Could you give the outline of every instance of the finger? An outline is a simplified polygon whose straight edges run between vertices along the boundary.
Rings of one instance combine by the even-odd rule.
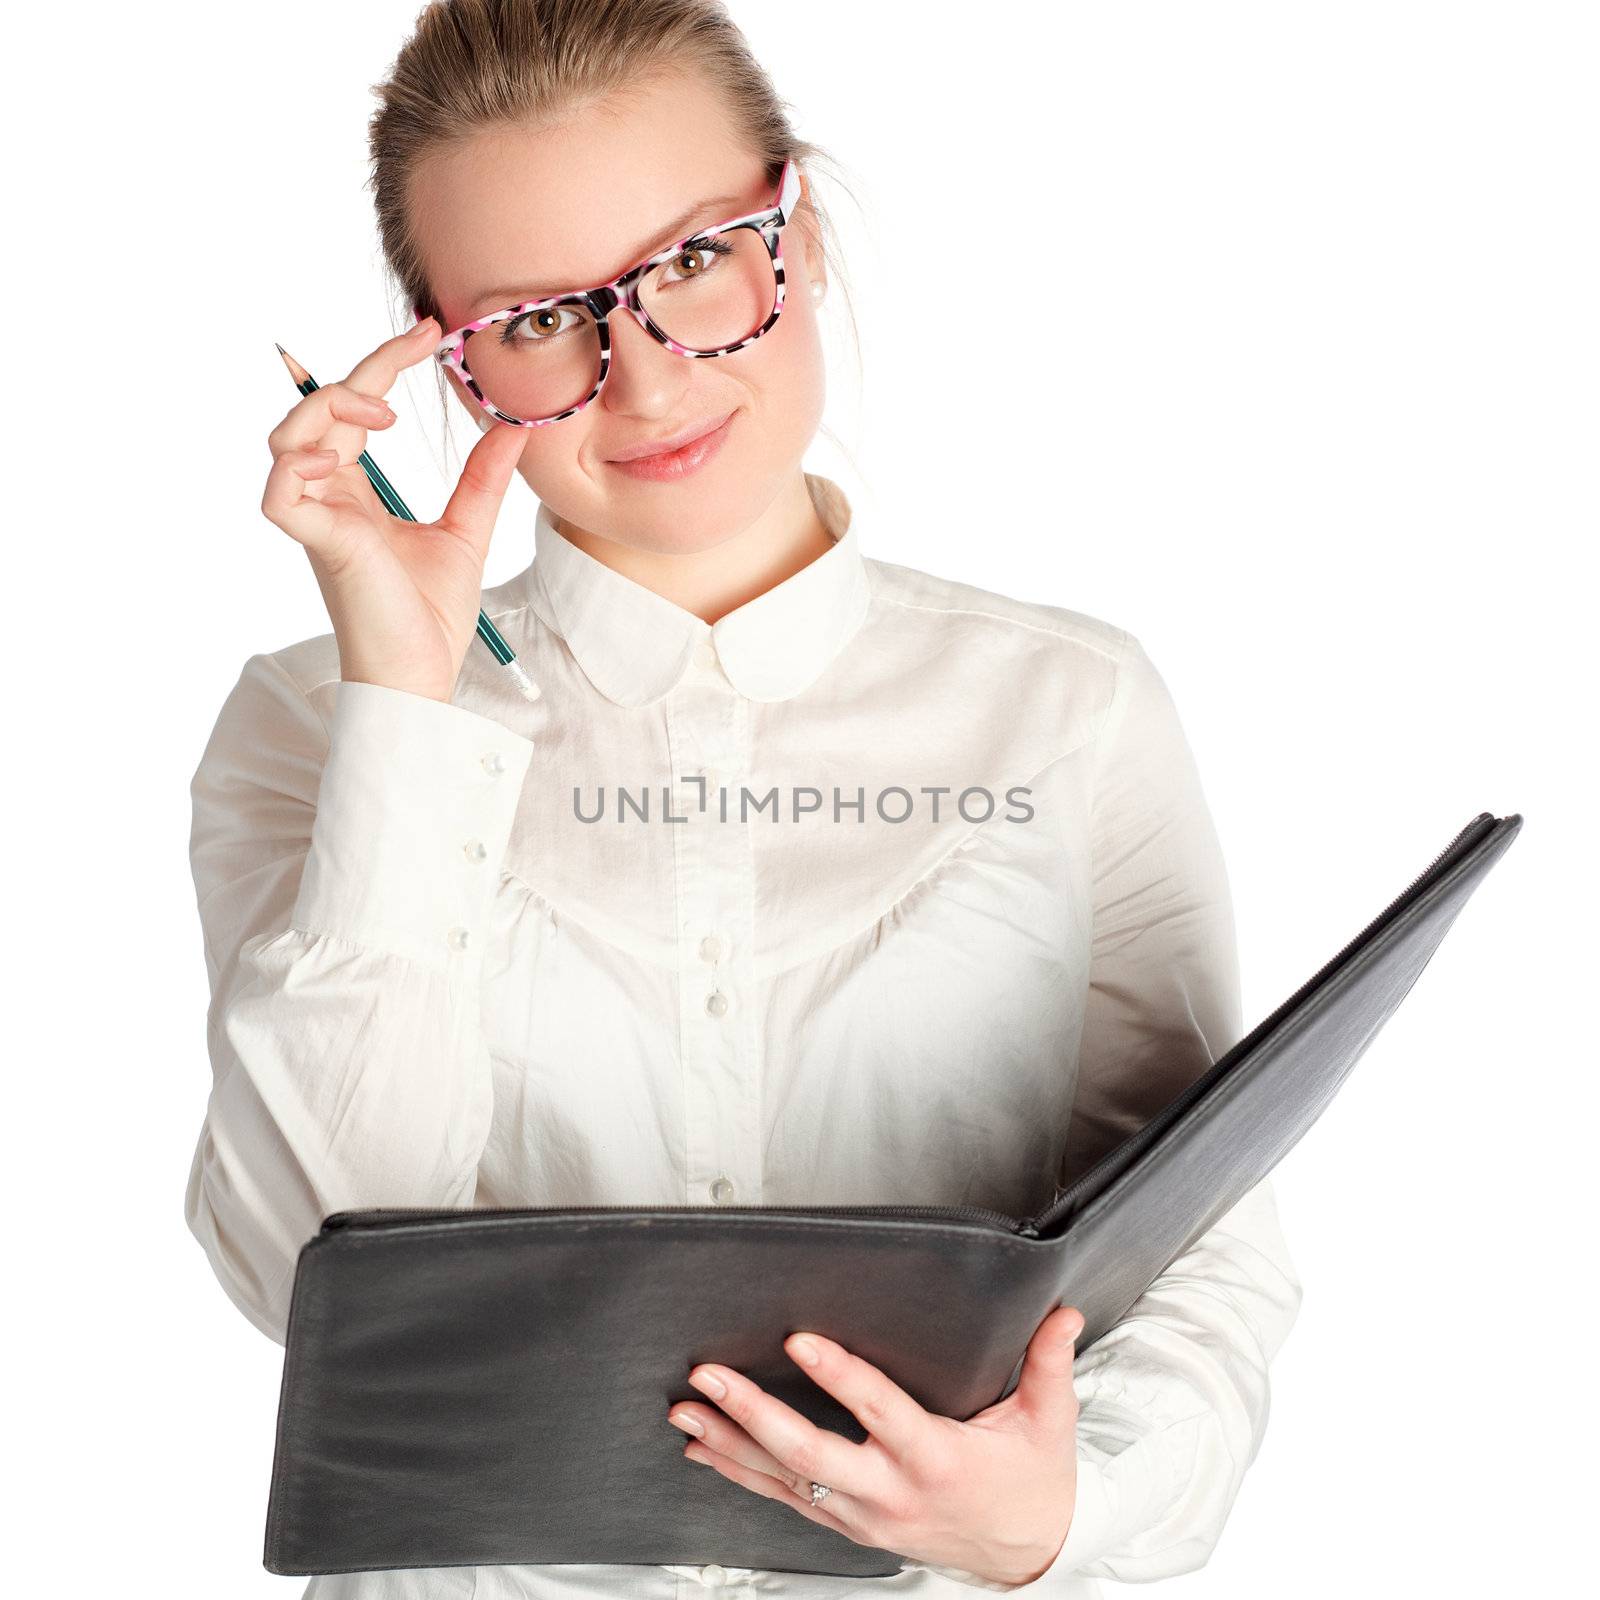
[[[305,546],[314,550],[326,544],[336,523],[335,514],[311,492],[310,486],[328,478],[340,465],[337,450],[288,451],[279,456],[269,472],[261,505],[262,512],[271,521]]]
[[[408,331],[384,342],[360,361],[343,380],[346,386],[358,392],[381,397],[393,386],[401,370],[430,357],[438,346],[442,332],[437,321],[430,316],[417,323]]]
[[[925,1443],[936,1426],[926,1410],[882,1371],[830,1339],[811,1332],[802,1337],[814,1344],[818,1358],[816,1365],[797,1362],[809,1378],[841,1402],[877,1442],[897,1460],[906,1460]],[[784,1346],[794,1359],[801,1355],[801,1336],[791,1334]]]
[[[669,1421],[694,1420],[701,1430],[696,1436],[702,1445],[753,1470],[765,1473],[796,1488],[800,1487],[798,1475],[782,1465],[747,1433],[713,1405],[684,1404],[669,1412]]]
[[[466,539],[481,559],[485,559],[504,495],[526,442],[519,427],[499,423],[485,432],[468,454],[458,483],[438,521],[440,526]]]
[[[791,1482],[820,1481],[843,1492],[867,1497],[877,1480],[866,1448],[816,1425],[746,1377],[725,1367],[708,1365],[695,1368],[690,1377],[692,1384],[698,1374],[713,1375],[725,1384],[725,1394],[709,1398],[775,1460]]]
[[[1076,1419],[1078,1405],[1073,1378],[1077,1336],[1082,1333],[1085,1319],[1076,1307],[1058,1306],[1038,1327],[1028,1347],[1021,1372],[1010,1400],[1023,1415],[1049,1429],[1063,1430]]]
[[[810,1520],[834,1529],[859,1543],[864,1542],[842,1519],[827,1508],[836,1502],[832,1494],[817,1505],[811,1504],[809,1486],[803,1495],[797,1493],[780,1480],[741,1464],[697,1442],[686,1447],[684,1455],[687,1460],[708,1465],[725,1477],[764,1497],[781,1501]]]
[[[348,424],[359,442],[352,455],[352,460],[364,445],[364,430],[387,427],[396,420],[394,411],[380,398],[361,393],[337,382],[314,390],[289,411],[268,436],[268,446],[274,457],[288,450],[305,450],[323,444],[348,445],[351,439],[336,424]]]

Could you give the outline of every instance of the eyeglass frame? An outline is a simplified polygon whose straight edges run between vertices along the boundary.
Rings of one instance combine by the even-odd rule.
[[[785,162],[773,205],[701,229],[641,261],[605,283],[585,289],[572,290],[505,308],[465,324],[442,337],[433,354],[444,368],[455,373],[480,406],[507,425],[533,427],[556,423],[585,409],[602,391],[611,365],[611,340],[608,315],[619,308],[633,315],[643,330],[669,349],[687,358],[709,358],[737,352],[770,330],[781,313],[785,299],[785,276],[780,235],[793,216],[801,194],[799,171],[793,159]],[[654,323],[639,300],[638,287],[646,274],[697,242],[740,227],[755,229],[766,245],[774,271],[774,305],[760,327],[734,343],[711,351],[695,350],[676,342]],[[600,347],[600,368],[594,387],[581,402],[548,418],[522,419],[503,412],[484,395],[466,365],[464,351],[469,338],[481,330],[537,309],[579,301],[594,315]],[[414,308],[414,324],[424,320],[420,311]]]

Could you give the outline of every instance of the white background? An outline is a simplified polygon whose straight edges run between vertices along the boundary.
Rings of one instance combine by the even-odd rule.
[[[1262,1017],[1399,891],[1475,812],[1523,813],[1526,826],[1334,1104],[1276,1172],[1281,1212],[1307,1293],[1276,1369],[1272,1423],[1212,1562],[1173,1585],[1188,1597],[1571,1594],[1593,1574],[1595,1041],[1593,780],[1600,54],[1593,6],[1537,3],[900,4],[732,5],[806,135],[838,158],[851,194],[823,170],[863,343],[858,369],[837,291],[829,427],[806,461],[851,492],[866,554],[1106,618],[1137,633],[1170,683],[1201,766],[1235,886],[1248,1022]],[[401,323],[382,280],[365,174],[365,119],[418,0],[275,4],[47,7],[14,28],[7,84],[10,751],[9,1375],[13,1594],[298,1595],[260,1565],[281,1353],[232,1308],[182,1221],[183,1190],[208,1088],[203,960],[187,865],[188,778],[243,659],[329,628],[303,553],[259,514],[269,431],[295,400],[273,340],[330,382]],[[445,458],[435,389],[407,373],[379,458],[419,516],[438,514],[469,440]],[[496,584],[531,559],[534,498],[514,480],[486,575]]]

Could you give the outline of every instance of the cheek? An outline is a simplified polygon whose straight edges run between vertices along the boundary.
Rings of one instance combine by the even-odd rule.
[[[586,476],[582,463],[585,452],[588,430],[586,413],[553,425],[522,429],[526,437],[517,468],[529,481],[549,484],[578,481]]]
[[[776,424],[790,418],[802,426],[820,419],[825,393],[825,355],[815,308],[804,295],[804,284],[791,291],[774,326],[751,346],[729,358],[735,364],[750,357],[742,380],[759,393],[759,403],[769,422]]]

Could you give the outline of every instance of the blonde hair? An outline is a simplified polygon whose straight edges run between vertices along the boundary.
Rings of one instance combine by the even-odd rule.
[[[384,81],[372,87],[381,104],[369,121],[370,177],[383,259],[409,323],[410,312],[441,317],[412,229],[409,197],[412,175],[426,154],[504,124],[550,126],[587,103],[627,88],[643,77],[675,69],[694,72],[723,95],[735,130],[764,161],[775,184],[785,162],[793,159],[811,177],[815,165],[837,165],[823,148],[796,137],[784,103],[720,0],[430,0]],[[808,181],[807,197],[828,275],[844,292],[859,361],[859,337],[829,217]],[[441,401],[448,408],[444,372],[436,367]]]

